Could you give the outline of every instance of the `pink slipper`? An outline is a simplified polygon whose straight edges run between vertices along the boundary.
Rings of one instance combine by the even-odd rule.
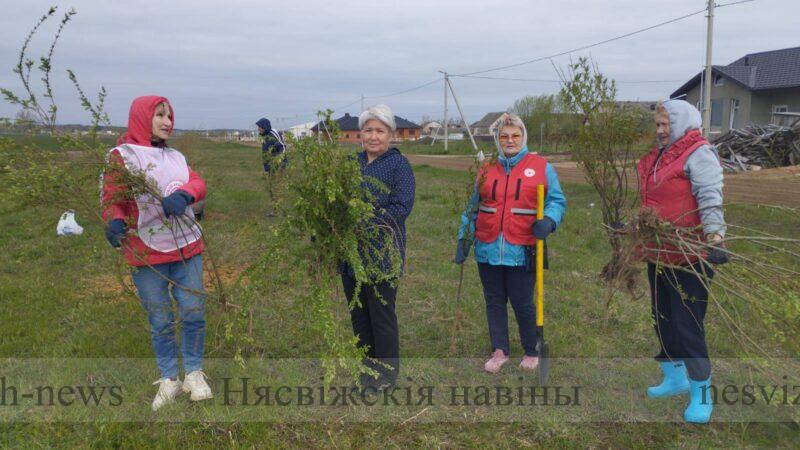
[[[527,355],[523,357],[521,362],[519,366],[521,369],[531,371],[536,370],[539,364],[539,358],[536,356],[527,356]]]
[[[504,364],[508,362],[509,358],[501,349],[497,349],[492,353],[492,357],[486,362],[484,367],[487,372],[495,374],[499,372]]]

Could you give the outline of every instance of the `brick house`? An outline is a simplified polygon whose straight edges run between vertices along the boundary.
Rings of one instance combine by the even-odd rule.
[[[339,139],[340,143],[361,143],[360,130],[358,126],[358,117],[345,112],[345,115],[335,120],[341,131]],[[420,138],[421,127],[418,125],[399,116],[395,116],[395,120],[397,128],[393,142],[405,141],[412,141]],[[313,133],[318,133],[322,123],[318,122],[312,129]],[[324,127],[323,128],[323,134],[326,134]]]

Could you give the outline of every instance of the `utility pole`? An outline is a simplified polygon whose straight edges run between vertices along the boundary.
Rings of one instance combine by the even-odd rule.
[[[447,72],[439,71],[444,77],[443,81],[444,89],[444,109],[443,113],[444,143],[444,153],[448,153],[448,123],[447,125],[448,117],[448,87],[449,81]]]
[[[707,13],[707,18],[708,22],[707,27],[706,62],[704,79],[703,106],[703,136],[709,137],[711,116],[711,100],[712,74],[712,51],[713,29],[713,24],[715,4],[715,0],[708,0]]]
[[[361,94],[361,107],[360,112],[363,112],[364,110],[364,100],[365,98],[363,94]]]
[[[318,129],[317,132],[317,141],[318,145],[321,145],[321,140],[322,128],[323,122],[318,120],[322,117],[320,113],[318,113],[317,116],[318,121],[317,125],[316,125]]]
[[[446,77],[446,86],[448,86],[453,97],[462,121],[467,129],[467,133],[469,137],[475,151],[479,153],[475,154],[479,161],[483,161],[484,157],[483,153],[478,148],[468,124],[464,115],[457,96],[449,80],[449,77]]]

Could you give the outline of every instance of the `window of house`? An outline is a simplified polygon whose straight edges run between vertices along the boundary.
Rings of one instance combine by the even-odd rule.
[[[773,112],[776,113],[782,113],[789,112],[788,105],[773,105]]]
[[[738,115],[740,107],[740,103],[738,99],[731,99],[730,104],[730,110],[729,129],[733,129],[737,128],[737,123]]]
[[[713,81],[714,79],[714,86],[723,86],[724,84],[724,78],[720,75],[715,75]]]
[[[711,102],[711,122],[710,124],[712,129],[716,128],[718,129],[722,127],[723,115],[723,101],[720,99],[713,99]]]
[[[361,138],[360,133],[357,133],[357,139],[360,139]]]

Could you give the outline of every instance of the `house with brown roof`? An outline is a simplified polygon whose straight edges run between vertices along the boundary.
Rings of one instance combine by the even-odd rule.
[[[341,132],[338,140],[341,143],[357,143],[361,142],[360,129],[358,125],[358,116],[352,116],[346,112],[345,115],[335,120]],[[421,127],[414,123],[401,117],[395,115],[395,122],[397,127],[393,141],[412,141],[420,138]],[[321,126],[323,135],[327,137],[327,132],[321,121],[311,129],[317,135]]]
[[[762,125],[772,123],[787,125],[800,118],[800,47],[748,54],[725,66],[712,66],[711,111],[710,134],[715,135],[751,124]],[[702,98],[701,94],[703,71],[672,93],[671,98],[682,98],[702,109]]]

